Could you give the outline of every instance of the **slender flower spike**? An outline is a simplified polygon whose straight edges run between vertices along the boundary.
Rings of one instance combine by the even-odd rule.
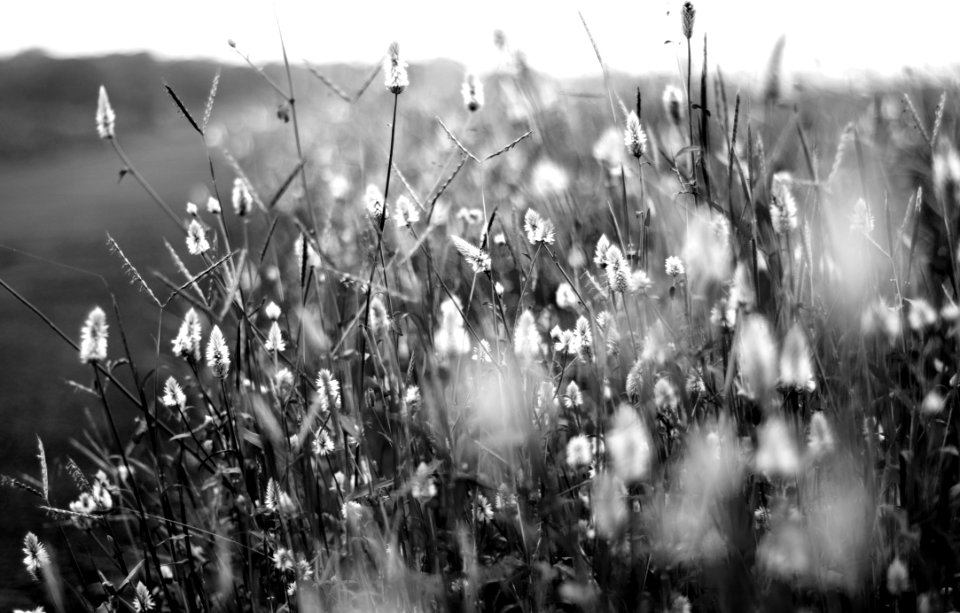
[[[106,360],[107,353],[108,328],[104,311],[99,307],[95,307],[89,314],[81,330],[80,357],[82,363],[91,363]]]
[[[644,154],[646,147],[647,137],[640,123],[640,121],[635,111],[631,111],[628,116],[624,133],[624,142],[627,149],[631,155],[639,159]]]
[[[407,63],[401,59],[399,52],[399,46],[397,42],[393,42],[389,47],[387,56],[384,61],[383,71],[384,69],[385,86],[391,93],[398,95],[403,92],[409,84],[409,80],[407,72]]]
[[[607,265],[606,269],[608,286],[609,290],[614,294],[623,293],[628,289],[630,276],[629,264],[618,247],[612,245],[607,252]]]
[[[241,177],[235,178],[232,193],[232,203],[235,214],[241,217],[247,216],[252,208],[253,199],[249,189],[245,181]]]
[[[186,204],[186,213],[192,217],[196,217],[198,213],[198,208],[196,204],[192,202],[188,201]]]
[[[207,363],[217,377],[222,379],[227,377],[229,373],[230,363],[230,358],[229,351],[224,337],[219,327],[215,325],[211,332],[208,343],[206,354]]]
[[[775,175],[772,189],[774,197],[770,204],[770,213],[772,225],[777,234],[788,234],[792,231],[797,229],[798,225],[797,207],[796,202],[784,178]]]
[[[784,387],[812,391],[816,388],[816,383],[812,363],[811,351],[805,335],[799,325],[795,323],[786,336],[780,358],[780,382]]]
[[[601,268],[605,268],[608,262],[607,258],[607,254],[612,245],[605,234],[598,239],[595,250],[594,263]]]
[[[581,434],[570,438],[567,444],[566,451],[566,463],[572,468],[576,468],[582,466],[589,466],[593,460],[593,452],[592,445],[587,437]]]
[[[517,322],[515,328],[514,349],[517,356],[521,361],[527,361],[536,359],[539,355],[541,350],[541,340],[532,311],[528,309],[522,313]]]
[[[272,324],[267,336],[264,347],[267,351],[280,353],[284,351],[286,347],[278,321],[274,321]]]
[[[466,108],[472,113],[478,110],[484,105],[484,95],[483,84],[475,74],[471,73],[467,73],[464,80],[461,91]]]
[[[692,2],[688,1],[684,3],[681,11],[682,25],[682,31],[685,38],[690,39],[692,35],[695,21],[696,11]]]
[[[25,556],[23,562],[27,571],[34,580],[39,580],[37,573],[50,564],[50,557],[44,546],[33,532],[28,532],[23,541],[24,545],[22,550]]]
[[[205,232],[201,224],[194,218],[188,226],[186,240],[187,249],[191,255],[200,255],[206,252],[210,249],[210,245],[205,235]]]
[[[141,582],[137,583],[134,592],[134,608],[138,613],[142,613],[154,610],[155,604],[149,589]]]
[[[527,210],[524,219],[524,228],[527,236],[528,242],[533,245],[542,244],[553,244],[555,241],[555,230],[552,222],[541,217],[533,208]]]
[[[185,315],[177,336],[173,342],[173,353],[186,359],[192,359],[196,362],[199,362],[201,355],[202,329],[199,317],[194,309],[190,308]]]
[[[217,199],[211,196],[208,199],[206,206],[207,212],[211,214],[217,215],[221,214],[222,210],[220,203]]]
[[[101,85],[99,89],[98,103],[96,115],[96,125],[98,134],[101,139],[112,139],[115,135],[115,121],[116,117],[109,100],[105,87]]]
[[[416,205],[405,195],[402,195],[397,198],[394,209],[395,211],[394,219],[398,227],[410,227],[420,220],[420,213]]]
[[[476,274],[489,272],[491,268],[491,260],[489,254],[480,248],[476,247],[459,237],[455,236],[450,237],[460,255],[466,260]]]

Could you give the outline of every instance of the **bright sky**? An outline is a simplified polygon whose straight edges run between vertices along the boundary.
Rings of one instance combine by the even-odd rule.
[[[201,57],[233,62],[237,57],[225,42],[230,37],[256,62],[280,59],[274,14],[279,16],[292,62],[378,61],[391,40],[398,40],[408,61],[446,56],[482,71],[496,62],[491,33],[498,28],[505,32],[513,47],[523,49],[533,67],[562,76],[597,74],[597,63],[578,16],[578,8],[583,12],[608,66],[633,73],[677,69],[677,47],[663,44],[666,39],[680,40],[679,0],[486,0],[471,2],[456,0],[174,0],[152,1],[108,0],[41,0],[8,4],[0,28],[0,56],[38,47],[59,56],[147,50],[163,57]],[[846,77],[864,69],[883,74],[895,74],[905,67],[941,69],[960,62],[953,31],[960,22],[960,2],[953,0],[913,0],[905,2],[866,0],[698,0],[695,37],[709,36],[710,63],[729,71],[763,72],[772,46],[781,33],[786,35],[785,71],[819,72],[834,77]]]

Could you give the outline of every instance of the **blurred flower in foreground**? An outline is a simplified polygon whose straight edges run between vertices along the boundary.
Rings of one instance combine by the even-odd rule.
[[[597,474],[593,481],[593,486],[591,494],[591,504],[593,508],[593,518],[597,533],[606,538],[611,538],[617,535],[628,519],[628,510],[626,498],[626,489],[623,482],[614,475],[605,471]]]
[[[107,353],[108,328],[104,311],[99,307],[95,307],[89,314],[81,330],[80,357],[82,363],[91,363],[106,360]]]
[[[799,467],[799,457],[795,442],[785,422],[779,417],[771,417],[758,428],[758,447],[755,458],[755,463],[757,471],[769,477],[790,477],[796,474]]]
[[[744,321],[737,348],[737,352],[744,393],[756,401],[762,403],[773,388],[777,378],[777,351],[768,322],[762,315],[752,314]]]
[[[116,117],[109,100],[105,87],[102,84],[99,89],[97,112],[96,113],[96,125],[98,134],[101,139],[109,139],[115,137],[115,121]]]
[[[805,335],[798,322],[794,323],[787,335],[780,356],[780,384],[789,389],[813,391],[816,387],[815,379],[813,370],[811,352]]]
[[[420,220],[420,214],[418,208],[407,196],[402,195],[397,198],[394,208],[395,214],[394,219],[398,227],[410,227]]]
[[[569,283],[565,282],[557,286],[556,295],[556,302],[557,306],[563,309],[572,310],[576,308],[579,303],[577,296],[572,287]]]
[[[398,95],[403,92],[409,84],[409,80],[407,72],[407,63],[400,58],[399,50],[399,46],[397,42],[393,42],[389,47],[387,56],[384,60],[383,66],[385,87],[393,94]]]
[[[519,360],[528,362],[535,359],[539,356],[541,349],[541,343],[540,334],[537,329],[533,312],[528,309],[523,311],[515,326],[514,350]]]
[[[834,436],[831,428],[823,412],[818,410],[811,416],[810,428],[808,438],[808,449],[811,455],[816,459],[821,458],[829,454],[834,450],[836,445]]]
[[[946,402],[942,393],[936,389],[934,389],[927,393],[921,405],[921,410],[923,414],[932,416],[940,414],[943,410]]]
[[[685,271],[683,261],[678,256],[671,256],[666,258],[665,263],[665,271],[667,275],[676,278],[684,275]]]
[[[910,589],[909,574],[906,564],[897,556],[890,564],[887,570],[887,589],[889,593],[896,596]]]
[[[452,299],[447,299],[440,305],[441,317],[441,326],[435,333],[434,346],[437,353],[442,356],[454,356],[469,353],[471,346],[470,338],[464,326],[457,304]]]
[[[567,444],[566,451],[566,462],[571,468],[575,468],[583,466],[589,466],[593,460],[593,452],[591,442],[586,436],[581,434],[570,438]]]
[[[851,224],[850,228],[853,233],[861,233],[868,236],[872,233],[875,224],[873,215],[871,213],[865,200],[861,198],[855,203],[851,219]]]
[[[648,475],[653,454],[650,438],[646,425],[634,409],[629,404],[621,404],[613,418],[613,422],[608,432],[605,443],[605,447],[610,457],[613,473],[621,480],[627,483],[633,483],[644,479]]]
[[[683,95],[680,89],[673,85],[668,85],[664,88],[662,101],[664,109],[664,113],[670,120],[673,125],[679,126],[682,119],[682,105]]]

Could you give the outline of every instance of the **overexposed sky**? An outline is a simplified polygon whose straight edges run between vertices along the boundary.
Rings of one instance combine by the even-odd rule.
[[[581,9],[609,67],[634,73],[677,69],[677,47],[663,44],[667,40],[680,41],[680,0],[556,0],[552,1],[490,0],[471,2],[448,0],[312,0],[164,0],[160,1],[98,0],[94,2],[38,1],[7,4],[0,26],[0,55],[9,55],[28,48],[42,48],[57,56],[85,55],[146,50],[163,57],[201,57],[235,62],[237,56],[225,43],[231,37],[257,63],[281,58],[274,15],[279,16],[292,62],[378,61],[391,40],[398,40],[408,61],[447,56],[482,71],[496,62],[491,33],[498,28],[505,32],[513,47],[523,49],[533,67],[562,76],[596,74],[598,65],[577,14]],[[953,32],[960,20],[960,0],[791,0],[698,0],[695,37],[708,33],[711,65],[720,64],[725,71],[762,73],[775,40],[786,34],[785,71],[819,72],[832,77],[846,77],[862,70],[894,75],[906,67],[938,69],[960,64],[960,47],[954,43]]]

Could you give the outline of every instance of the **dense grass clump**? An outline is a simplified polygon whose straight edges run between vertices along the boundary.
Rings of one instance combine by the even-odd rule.
[[[290,69],[260,72],[278,98],[275,122],[255,132],[246,156],[231,156],[231,135],[211,141],[218,77],[203,112],[194,114],[168,84],[167,93],[210,155],[209,195],[201,202],[172,207],[155,192],[118,143],[124,124],[100,89],[97,133],[120,157],[124,180],[136,180],[170,218],[168,251],[181,278],[146,274],[109,240],[157,320],[153,338],[127,338],[117,303],[90,310],[78,342],[36,311],[77,352],[87,377],[76,384],[102,413],[80,443],[84,462],[53,454],[75,487],[51,492],[47,456],[40,444],[41,476],[3,479],[38,502],[37,529],[24,540],[25,568],[42,588],[34,595],[52,610],[287,611],[626,611],[951,610],[957,606],[958,385],[960,162],[952,91],[929,108],[903,93],[848,96],[834,105],[829,92],[810,91],[786,103],[775,80],[756,96],[734,91],[695,57],[695,9],[686,2],[678,26],[687,70],[675,80],[621,87],[613,77],[589,96],[568,96],[497,37],[507,61],[498,73],[430,86],[462,93],[463,106],[433,108],[394,43],[377,73],[350,93],[311,66],[312,73],[336,94],[318,111],[296,96]],[[121,402],[142,412],[132,437],[113,415]],[[154,353],[150,365],[132,358],[146,346]]]

